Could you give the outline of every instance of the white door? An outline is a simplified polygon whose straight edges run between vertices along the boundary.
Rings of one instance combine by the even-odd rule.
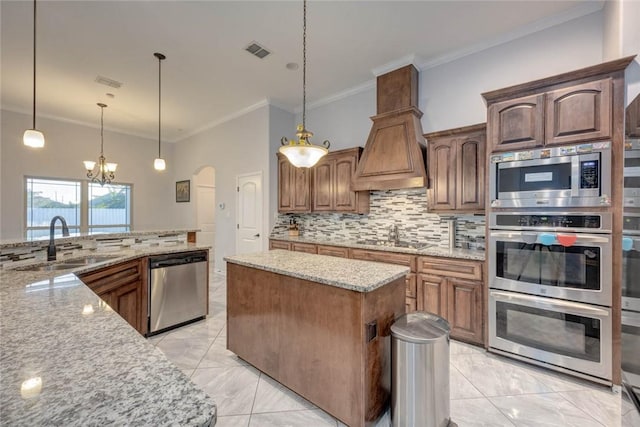
[[[196,218],[197,228],[200,230],[197,235],[197,242],[214,248],[215,242],[215,187],[204,185],[197,185],[196,206]]]
[[[263,229],[262,231],[263,218],[262,213],[263,209],[262,202],[263,198],[262,183],[262,172],[242,175],[237,176],[237,237],[236,254],[258,252],[263,251]]]

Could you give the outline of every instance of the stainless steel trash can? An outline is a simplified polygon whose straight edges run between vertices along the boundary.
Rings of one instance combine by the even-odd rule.
[[[391,418],[393,427],[441,427],[448,426],[450,421],[449,349],[449,340],[450,326],[446,320],[434,314],[423,312],[414,312],[402,316],[391,326],[392,368]]]

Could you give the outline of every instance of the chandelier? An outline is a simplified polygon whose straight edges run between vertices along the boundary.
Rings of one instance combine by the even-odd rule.
[[[101,126],[100,130],[101,140],[101,144],[100,155],[96,166],[96,162],[92,161],[83,161],[84,165],[87,171],[87,177],[92,181],[90,182],[98,183],[102,186],[105,184],[110,184],[115,177],[114,173],[115,173],[117,167],[117,163],[107,163],[103,153],[104,138],[103,134],[104,128],[103,123],[104,109],[108,105],[101,103],[96,103],[101,109]]]
[[[303,94],[302,117],[302,124],[298,124],[296,134],[297,140],[288,140],[286,137],[282,137],[279,152],[286,156],[290,163],[296,167],[304,167],[308,168],[314,166],[322,157],[328,153],[330,142],[325,140],[321,146],[312,144],[310,139],[314,134],[306,129],[306,31],[306,0],[304,0],[303,5]]]

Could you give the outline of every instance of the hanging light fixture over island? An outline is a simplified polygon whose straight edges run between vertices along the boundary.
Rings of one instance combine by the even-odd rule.
[[[104,128],[103,123],[104,109],[108,105],[101,103],[96,103],[101,109],[101,125],[100,129],[101,143],[100,156],[99,156],[96,169],[96,162],[92,161],[85,161],[83,162],[87,171],[87,177],[93,182],[98,183],[102,186],[105,184],[110,184],[115,177],[115,172],[117,167],[117,163],[107,163],[103,152],[104,138],[103,134]]]
[[[166,56],[161,53],[156,53],[153,54],[158,60],[159,79],[158,80],[158,144],[158,157],[154,161],[154,169],[160,171],[164,171],[166,168],[166,164],[165,160],[161,157],[161,64],[162,60],[166,59]]]
[[[33,5],[33,93],[32,116],[32,128],[25,130],[23,137],[23,145],[34,148],[42,148],[45,144],[45,139],[43,133],[36,128],[36,0],[34,0]]]
[[[304,0],[303,5],[303,94],[302,117],[302,124],[297,125],[296,139],[289,140],[285,137],[282,137],[281,142],[282,146],[279,148],[279,152],[286,156],[290,163],[296,167],[304,167],[308,168],[314,166],[322,157],[328,153],[330,142],[325,140],[322,146],[312,144],[310,139],[314,134],[306,129],[306,0]]]

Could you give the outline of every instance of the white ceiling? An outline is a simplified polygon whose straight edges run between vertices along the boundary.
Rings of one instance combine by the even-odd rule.
[[[265,100],[291,111],[300,106],[302,94],[302,1],[50,1],[38,1],[37,102],[38,116],[52,117],[99,126],[99,102],[106,102],[105,128],[156,139],[157,135],[158,96],[157,87],[158,64],[153,52],[162,52],[168,57],[162,64],[163,108],[163,140],[175,141]],[[409,55],[416,55],[418,63],[424,66],[600,9],[604,2],[591,0],[545,1],[314,1],[308,2],[307,69],[307,104],[361,85],[374,77],[372,71]],[[4,109],[30,113],[32,92],[32,1],[1,0],[1,102]],[[254,40],[273,51],[266,59],[260,60],[242,50]],[[100,85],[94,81],[98,74],[124,83],[119,90]],[[289,62],[300,62],[298,71],[288,71],[285,66]],[[116,95],[113,99],[106,96],[107,91]]]

